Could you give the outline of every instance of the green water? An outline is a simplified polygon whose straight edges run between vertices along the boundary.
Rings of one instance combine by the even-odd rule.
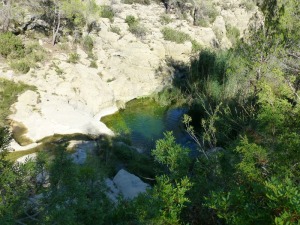
[[[188,137],[184,130],[181,122],[182,116],[186,110],[182,108],[166,107],[161,106],[153,100],[147,98],[145,99],[139,99],[128,102],[125,108],[114,114],[101,118],[101,121],[105,123],[110,129],[119,134],[126,134],[130,138],[132,145],[143,151],[148,151],[154,148],[156,140],[162,138],[165,131],[173,131],[173,132],[179,143],[184,143],[188,141]]]

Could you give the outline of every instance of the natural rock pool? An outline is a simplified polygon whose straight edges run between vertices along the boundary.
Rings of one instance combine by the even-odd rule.
[[[110,129],[119,134],[128,135],[131,141],[131,145],[139,149],[143,152],[148,152],[155,147],[155,141],[163,137],[163,133],[166,131],[173,131],[175,137],[178,143],[188,147],[195,148],[195,147],[191,139],[185,131],[184,126],[181,121],[183,115],[187,110],[183,108],[169,107],[161,106],[153,100],[146,98],[133,100],[127,103],[125,108],[112,115],[101,118],[101,121],[105,123]]]

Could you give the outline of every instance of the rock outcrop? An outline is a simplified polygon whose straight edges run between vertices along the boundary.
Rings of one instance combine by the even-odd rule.
[[[36,91],[28,91],[21,95],[16,103],[12,107],[13,112],[10,119],[24,125],[28,131],[25,135],[34,142],[55,134],[63,134],[80,133],[94,135],[98,135],[102,133],[113,134],[99,119],[103,116],[115,112],[128,101],[138,97],[149,95],[160,90],[172,80],[172,75],[167,68],[166,59],[171,58],[177,61],[189,62],[192,49],[191,41],[180,44],[164,40],[161,29],[165,26],[187,33],[194,40],[204,47],[214,47],[218,41],[214,30],[218,30],[223,35],[219,47],[226,48],[231,45],[226,37],[226,24],[232,24],[238,27],[241,31],[245,29],[248,22],[254,11],[248,12],[244,9],[235,8],[226,10],[219,8],[219,15],[211,27],[196,27],[188,20],[179,19],[174,15],[169,15],[174,20],[166,25],[160,20],[165,11],[164,5],[152,4],[148,6],[136,4],[131,5],[123,4],[118,1],[98,1],[98,4],[110,4],[115,13],[114,22],[102,17],[98,22],[102,30],[96,34],[91,34],[94,44],[93,54],[98,68],[90,68],[91,60],[85,52],[78,47],[76,51],[80,58],[77,64],[69,63],[67,54],[52,47],[48,39],[42,39],[38,42],[45,48],[49,55],[49,61],[35,69],[31,69],[27,74],[19,75],[9,70],[4,72],[5,65],[0,66],[0,76],[16,81],[21,81],[37,87]],[[133,15],[139,18],[139,22],[146,31],[146,35],[140,38],[129,32],[125,18],[129,15]],[[111,27],[118,27],[120,32],[114,33]],[[72,36],[68,42],[72,42]]]
[[[130,173],[123,169],[121,169],[115,176],[112,181],[111,179],[105,179],[105,183],[108,188],[107,196],[114,202],[117,202],[118,195],[123,195],[124,199],[131,200],[136,197],[141,193],[142,193],[146,192],[147,188],[151,188],[148,184],[143,182],[140,178]]]
[[[29,154],[21,157],[16,160],[16,162],[23,164],[26,163],[30,161],[35,161],[37,156],[37,154],[35,153],[31,153],[33,154]]]

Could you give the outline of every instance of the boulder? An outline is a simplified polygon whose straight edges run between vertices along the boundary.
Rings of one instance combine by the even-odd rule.
[[[49,173],[46,171],[44,171],[40,173],[36,176],[36,181],[37,183],[42,185],[44,188],[45,186],[45,188],[50,186],[49,177]]]
[[[138,177],[133,174],[130,173],[123,169],[121,169],[116,175],[113,179],[113,181],[115,185],[123,196],[125,197],[123,198],[130,200],[136,197],[141,193],[142,193],[146,192],[147,188],[151,188],[149,184],[145,183]]]
[[[136,197],[141,193],[142,193],[146,192],[147,188],[151,188],[149,184],[145,183],[138,177],[133,174],[130,173],[123,169],[121,169],[115,176],[112,180],[108,178],[104,181],[108,189],[106,193],[108,197],[112,202],[116,203],[118,202],[118,198],[120,195],[124,197],[124,199],[129,200],[131,200]]]
[[[28,162],[29,161],[35,161],[37,156],[37,154],[35,153],[31,153],[33,154],[29,154],[21,157],[16,160],[17,162],[23,164]]]
[[[92,151],[97,150],[98,146],[96,142],[97,141],[89,141],[75,140],[71,140],[68,145],[67,149],[78,151],[79,150],[83,150],[91,152]]]
[[[73,163],[81,165],[84,164],[87,158],[87,154],[86,150],[82,149],[78,149],[76,152],[71,155],[71,156]]]
[[[105,184],[108,188],[107,192],[106,193],[106,194],[111,201],[115,203],[117,203],[118,199],[118,197],[120,194],[120,190],[119,190],[111,179],[108,178],[104,180]]]

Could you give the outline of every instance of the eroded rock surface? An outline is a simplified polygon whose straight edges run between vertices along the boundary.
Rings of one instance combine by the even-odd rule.
[[[49,60],[38,68],[32,69],[26,74],[20,75],[14,73],[10,70],[2,70],[7,65],[0,65],[0,76],[16,81],[21,81],[37,87],[37,91],[28,91],[19,96],[18,102],[12,106],[13,112],[10,119],[24,125],[28,131],[25,135],[34,142],[55,134],[64,134],[79,133],[97,135],[104,133],[112,135],[113,133],[100,121],[100,117],[114,112],[123,106],[126,102],[135,98],[149,95],[160,90],[172,81],[172,72],[167,67],[167,59],[171,58],[176,61],[189,62],[192,50],[192,44],[190,40],[180,44],[164,40],[161,29],[165,26],[184,32],[204,47],[214,47],[217,43],[222,48],[230,47],[230,43],[226,35],[226,24],[235,25],[241,32],[246,28],[249,20],[255,11],[248,12],[244,9],[229,7],[225,10],[217,7],[220,15],[210,27],[193,26],[189,18],[185,20],[177,18],[174,14],[169,14],[173,21],[166,25],[162,23],[161,17],[165,12],[163,5],[153,4],[149,6],[136,4],[131,5],[123,4],[118,1],[104,1],[98,0],[97,4],[110,4],[116,14],[112,23],[107,18],[100,18],[97,22],[102,30],[97,34],[91,34],[94,44],[93,50],[98,68],[90,68],[91,58],[79,47],[75,50],[80,58],[77,64],[68,63],[68,55],[62,51],[58,51],[52,48],[48,39],[39,40],[39,44],[45,48],[49,56]],[[145,36],[139,38],[128,31],[128,26],[124,19],[129,15],[133,15],[139,18],[140,23],[147,31]],[[121,30],[119,34],[112,32],[112,27],[117,27]],[[72,37],[69,37],[69,43],[73,41]],[[220,37],[215,36],[217,30]]]
[[[105,183],[109,189],[107,193],[109,198],[114,202],[116,202],[119,195],[121,194],[125,199],[130,200],[131,200],[136,197],[141,193],[142,193],[146,192],[147,188],[151,188],[149,184],[145,183],[138,177],[133,174],[130,173],[123,169],[121,169],[115,176],[112,181],[111,179],[105,179]]]

